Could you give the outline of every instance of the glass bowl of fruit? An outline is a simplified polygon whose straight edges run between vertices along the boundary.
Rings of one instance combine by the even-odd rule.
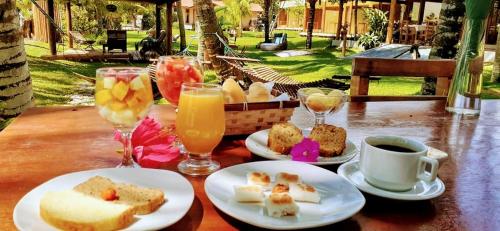
[[[315,124],[325,124],[325,116],[339,111],[347,100],[347,95],[342,91],[337,89],[327,88],[302,88],[298,90],[298,95],[302,105],[311,113],[315,116]]]

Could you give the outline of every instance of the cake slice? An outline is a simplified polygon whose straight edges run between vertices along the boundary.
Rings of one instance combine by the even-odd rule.
[[[299,175],[295,174],[288,173],[284,172],[281,172],[277,174],[275,178],[275,183],[278,184],[284,184],[288,185],[291,184],[300,183],[300,179]]]
[[[267,199],[265,201],[265,206],[267,210],[267,214],[270,216],[275,217],[290,216],[294,216],[298,213],[299,209],[299,208],[296,204],[291,196],[286,193],[271,193]]]
[[[247,173],[247,184],[252,185],[256,185],[261,186],[267,189],[270,186],[271,182],[270,177],[267,173],[263,172],[251,172]]]
[[[279,183],[275,184],[275,185],[272,190],[272,193],[288,193],[289,191],[289,186],[288,184]]]
[[[290,188],[289,190],[290,196],[295,199],[293,200],[300,201],[316,203],[319,203],[320,199],[320,196],[318,192],[313,186],[302,183],[298,183],[296,184],[290,184]]]
[[[115,183],[106,177],[96,176],[74,187],[74,190],[100,199],[113,201],[115,203],[124,204],[132,206],[135,214],[147,214],[151,213],[160,207],[165,201],[164,193],[160,189],[155,189],[140,187],[134,185],[121,183]]]
[[[132,207],[128,205],[113,203],[96,198],[71,190],[55,192],[47,192],[42,198],[40,202],[40,216],[48,223],[62,230],[115,230],[122,229],[130,225],[133,221],[134,212]]]
[[[326,157],[330,157],[342,154],[346,146],[346,130],[340,127],[333,126],[333,125],[322,124],[320,125],[316,125],[311,132],[310,136],[308,137],[320,144],[320,156]]]
[[[270,128],[268,136],[268,147],[273,151],[282,154],[288,154],[291,150],[293,146],[302,141],[303,137],[301,130],[294,125],[290,123],[276,123]]]
[[[236,201],[241,202],[263,202],[264,198],[264,194],[261,186],[253,185],[244,185],[240,186],[234,186],[235,198]]]

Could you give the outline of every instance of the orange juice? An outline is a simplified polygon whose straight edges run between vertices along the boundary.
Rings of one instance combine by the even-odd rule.
[[[176,129],[179,137],[188,152],[192,154],[206,154],[211,152],[218,144],[221,140],[224,134],[225,128],[224,101],[221,89],[213,88],[199,88],[195,89],[183,90],[180,95],[178,111],[176,118]]]

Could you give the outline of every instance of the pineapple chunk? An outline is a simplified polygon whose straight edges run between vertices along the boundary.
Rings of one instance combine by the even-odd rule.
[[[136,91],[134,94],[134,98],[136,98],[140,100],[141,102],[145,102],[152,101],[152,94],[146,90],[144,89],[143,89]]]
[[[100,105],[104,105],[108,103],[108,102],[112,100],[112,98],[113,98],[110,90],[101,90],[97,92],[95,98],[96,96],[96,104]]]
[[[104,77],[103,80],[103,87],[107,89],[112,89],[114,85],[116,82],[116,78],[110,77]]]
[[[137,90],[145,88],[145,87],[141,78],[137,77],[135,78],[131,81],[130,82],[130,88],[133,90]]]
[[[141,103],[137,97],[130,97],[126,102],[129,108],[136,108],[141,107]]]
[[[119,81],[118,83],[114,85],[111,91],[112,95],[117,99],[120,101],[124,101],[123,100],[127,94],[129,89],[129,85],[126,83],[122,81]]]
[[[117,101],[113,101],[109,106],[110,106],[111,110],[115,111],[119,111],[125,109],[127,106],[127,104],[122,102]]]

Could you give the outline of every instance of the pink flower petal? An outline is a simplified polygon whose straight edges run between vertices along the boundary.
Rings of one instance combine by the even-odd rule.
[[[317,159],[319,155],[319,143],[312,140],[308,138],[304,138],[302,141],[294,146],[291,151],[292,160],[296,161],[311,162],[317,162]]]

